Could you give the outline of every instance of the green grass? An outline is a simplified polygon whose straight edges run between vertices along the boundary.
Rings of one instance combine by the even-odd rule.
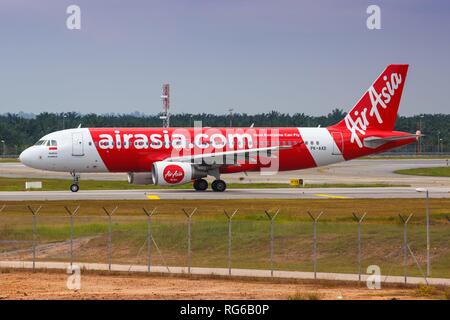
[[[19,160],[15,158],[0,158],[0,163],[10,163],[19,162]]]
[[[410,187],[410,185],[408,184],[400,184],[378,183],[324,183],[322,184],[306,184],[305,183],[304,188],[360,188],[379,187]]]
[[[161,189],[192,189],[193,187],[191,183],[170,187],[166,187],[151,185],[131,185],[126,181],[94,180],[80,180],[80,186],[81,190],[121,190],[140,189],[144,190]],[[43,185],[43,189],[35,189],[42,191],[53,191],[68,190],[68,189],[72,181],[65,179],[37,179],[15,178],[1,178],[0,179],[0,191],[25,191],[25,181],[41,181]],[[253,188],[257,189],[262,188],[296,188],[287,183],[231,183],[226,186],[230,189],[234,189]],[[394,186],[401,187],[410,185],[375,183],[373,184],[307,184],[303,187],[309,188],[344,187],[390,187]]]
[[[266,220],[264,210],[274,210],[280,208],[280,215],[276,218],[287,221],[295,220],[310,221],[306,211],[318,212],[325,211],[320,221],[327,222],[352,222],[352,212],[360,213],[367,212],[365,222],[384,223],[398,222],[398,214],[404,214],[414,213],[414,220],[424,216],[425,208],[425,200],[417,198],[401,199],[401,206],[398,199],[338,199],[323,199],[260,199],[256,201],[252,199],[208,200],[124,200],[110,201],[105,200],[59,201],[7,201],[1,202],[7,206],[0,216],[4,214],[29,215],[27,205],[34,207],[43,206],[39,215],[48,216],[65,216],[64,206],[74,207],[80,205],[79,215],[88,216],[104,215],[102,207],[110,208],[118,206],[117,215],[124,217],[138,217],[143,216],[142,207],[151,208],[156,206],[160,215],[172,219],[176,217],[184,219],[181,208],[191,209],[199,207],[196,217],[223,219],[223,210],[230,210],[239,208],[239,215],[240,219]],[[446,217],[450,215],[450,199],[432,199],[430,201],[430,211],[432,219],[441,223],[448,223]]]
[[[407,175],[429,176],[444,177],[450,177],[450,166],[446,166],[448,167],[434,167],[424,168],[404,169],[395,171],[395,173]]]
[[[388,159],[392,160],[411,159],[449,159],[450,157],[449,155],[371,155],[373,156],[368,156],[360,158],[360,159],[365,160],[379,160]]]
[[[317,225],[318,243],[318,272],[357,273],[357,226],[351,217],[351,211],[368,213],[362,227],[363,255],[362,267],[364,272],[367,266],[375,264],[380,266],[383,274],[402,275],[403,269],[402,243],[403,237],[403,227],[397,214],[415,213],[407,230],[411,248],[424,269],[426,241],[424,210],[424,201],[420,199],[401,199],[402,205],[398,205],[400,199],[370,199],[316,200],[291,199],[287,200],[232,200],[228,201],[212,200],[161,200],[156,202],[142,201],[54,201],[46,202],[36,201],[30,204],[34,207],[44,205],[37,217],[38,243],[55,243],[69,239],[70,232],[68,216],[63,209],[63,205],[82,206],[74,219],[74,239],[89,237],[89,241],[81,247],[75,249],[75,261],[107,263],[108,220],[101,208],[120,206],[112,218],[113,263],[135,264],[146,264],[147,246],[146,242],[148,221],[141,208],[157,206],[157,213],[152,219],[152,233],[162,255],[152,246],[152,264],[157,265],[187,265],[187,220],[180,208],[199,208],[192,219],[192,265],[200,267],[227,267],[228,224],[223,211],[241,208],[232,220],[232,266],[236,268],[270,269],[270,226],[264,210],[273,211],[277,208],[282,208],[274,223],[274,266],[276,270],[312,271],[312,223],[307,214],[308,209],[316,214],[321,210],[325,212]],[[430,199],[431,217],[432,277],[450,277],[450,226],[445,216],[450,215],[450,199]],[[7,206],[0,216],[0,240],[11,240],[32,241],[32,220],[24,204],[17,202],[6,202]],[[51,252],[40,260],[67,261],[69,257],[68,250]],[[410,257],[407,266],[408,276],[419,276],[420,272]],[[13,250],[12,244],[0,244],[0,252]],[[30,248],[29,241],[22,248]]]

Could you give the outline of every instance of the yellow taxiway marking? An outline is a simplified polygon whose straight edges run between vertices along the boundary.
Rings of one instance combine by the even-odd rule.
[[[350,197],[342,196],[335,195],[325,194],[313,194],[316,196],[320,197],[324,197],[338,199],[347,199]]]
[[[146,195],[146,197],[150,200],[159,200],[160,198],[159,196],[155,195]]]

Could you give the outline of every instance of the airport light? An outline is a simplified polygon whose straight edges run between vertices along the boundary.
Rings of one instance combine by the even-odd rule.
[[[429,193],[428,189],[422,188],[416,188],[416,191],[420,193],[425,193],[426,195],[426,227],[427,255],[427,276],[430,276],[430,240],[429,225],[430,221],[429,216]]]
[[[419,136],[418,147],[417,153],[420,154],[421,154],[422,150],[422,136]],[[424,115],[420,115],[419,118],[419,130],[421,134],[422,132],[422,120],[424,117]]]
[[[64,131],[65,127],[65,119],[67,116],[67,114],[65,113],[63,113],[62,120],[62,128]]]
[[[438,131],[437,134],[438,139],[437,140],[437,153],[441,152],[440,151],[440,131]]]
[[[3,145],[3,149],[2,152],[4,158],[6,154],[6,145],[5,140],[2,140],[0,141]]]

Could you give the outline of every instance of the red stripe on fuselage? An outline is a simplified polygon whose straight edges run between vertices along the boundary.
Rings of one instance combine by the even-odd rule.
[[[262,148],[275,145],[290,146],[292,148],[276,151],[277,157],[271,161],[279,161],[275,169],[280,171],[301,169],[315,167],[315,163],[311,155],[305,146],[297,128],[177,128],[91,128],[89,130],[97,150],[105,165],[110,172],[128,172],[151,171],[152,162],[160,161],[173,156],[208,153],[255,148]],[[271,167],[271,165],[259,163],[254,164],[250,163],[234,166],[223,166],[221,172],[227,173],[258,170],[262,167]],[[215,148],[210,145],[206,147],[200,147],[194,142],[209,143],[212,136],[219,145],[224,142],[223,136],[228,144],[223,148]],[[185,138],[186,148],[173,148],[172,143],[182,140],[180,136]],[[237,142],[230,147],[229,140]],[[243,145],[238,145],[237,141],[242,141]]]

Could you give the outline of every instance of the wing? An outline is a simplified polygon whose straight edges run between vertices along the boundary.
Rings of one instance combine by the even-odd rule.
[[[235,165],[239,163],[239,160],[247,160],[251,157],[255,157],[262,153],[264,157],[276,158],[273,152],[285,149],[289,149],[294,147],[297,145],[288,145],[286,146],[277,146],[236,150],[225,151],[208,153],[204,153],[182,156],[175,157],[171,157],[164,159],[164,161],[177,162],[189,162],[198,164],[221,165]]]

